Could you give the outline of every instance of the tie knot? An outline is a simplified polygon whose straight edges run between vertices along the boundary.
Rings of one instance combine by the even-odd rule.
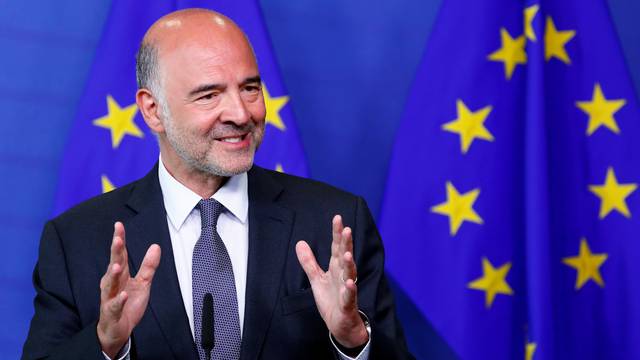
[[[223,209],[223,205],[214,199],[208,199],[204,200],[199,200],[198,206],[200,210],[201,218],[201,228],[210,227],[216,228],[217,220]]]

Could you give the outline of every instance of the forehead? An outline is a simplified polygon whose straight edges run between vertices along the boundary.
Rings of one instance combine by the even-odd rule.
[[[160,43],[158,57],[158,64],[165,84],[177,82],[189,84],[195,82],[226,82],[239,80],[258,75],[256,60],[248,42],[240,30],[234,27],[212,26],[206,24],[202,26],[181,28],[169,33]]]

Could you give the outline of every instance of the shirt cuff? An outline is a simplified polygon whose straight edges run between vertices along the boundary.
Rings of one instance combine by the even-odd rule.
[[[369,356],[371,340],[371,329],[369,323],[368,317],[363,312],[359,310],[361,316],[365,322],[365,324],[369,337],[367,342],[365,346],[356,357],[351,357],[343,353],[334,341],[333,336],[329,332],[329,337],[332,344],[338,355],[341,360],[368,360]]]
[[[341,360],[368,360],[369,356],[371,338],[369,336],[369,339],[367,343],[360,353],[355,357],[350,357],[343,353],[336,345],[333,340],[333,336],[330,336],[332,344],[337,352]]]
[[[129,338],[127,344],[116,354],[116,358],[115,359],[111,359],[104,351],[102,353],[105,359],[108,360],[129,360],[130,358],[129,354],[130,350],[131,342],[131,338]]]

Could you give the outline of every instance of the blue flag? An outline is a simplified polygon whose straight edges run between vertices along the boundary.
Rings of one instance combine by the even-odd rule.
[[[134,1],[114,0],[79,107],[62,162],[54,212],[58,214],[81,201],[137,179],[147,173],[158,159],[159,150],[155,137],[146,126],[135,104],[136,81],[135,76],[135,54],[146,30],[158,18],[177,9],[193,7],[209,7],[230,17],[245,31],[252,44],[258,59],[267,111],[265,137],[256,157],[256,163],[267,168],[301,176],[307,176],[307,167],[288,96],[282,81],[257,0],[227,1],[212,2],[206,1]]]
[[[562,0],[545,2],[445,0],[415,80],[398,133],[391,164],[380,224],[387,253],[387,269],[392,277],[460,359],[640,359],[640,283],[636,277],[640,272],[640,190],[640,111],[605,0]],[[423,329],[406,329],[409,334]]]

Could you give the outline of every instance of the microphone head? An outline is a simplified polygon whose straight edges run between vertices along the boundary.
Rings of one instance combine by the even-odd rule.
[[[206,351],[210,351],[214,346],[214,311],[213,298],[211,293],[206,293],[203,300],[202,315],[201,344],[202,348]]]

